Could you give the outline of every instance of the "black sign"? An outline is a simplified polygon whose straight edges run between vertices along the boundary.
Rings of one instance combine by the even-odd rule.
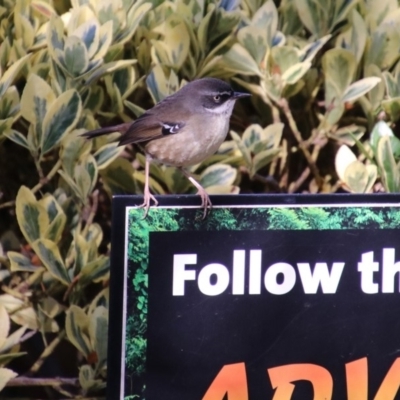
[[[151,210],[147,219],[142,218],[143,210],[130,206],[139,199],[121,196],[114,199],[113,259],[111,281],[109,377],[109,399],[184,400],[301,400],[313,399],[392,400],[400,397],[400,304],[399,300],[400,282],[400,209],[397,205],[399,196],[294,196],[264,197],[240,196],[218,197],[213,202],[216,206],[209,217],[203,221],[197,218],[202,213],[188,203],[192,198],[185,199],[187,206],[162,205]],[[182,199],[171,198],[167,201],[182,203]]]

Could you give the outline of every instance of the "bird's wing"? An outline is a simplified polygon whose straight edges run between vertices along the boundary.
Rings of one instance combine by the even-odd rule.
[[[171,111],[169,99],[167,98],[150,109],[133,122],[121,137],[119,141],[120,146],[132,143],[138,143],[161,138],[167,135],[180,133],[186,124],[182,121],[188,119],[188,112],[182,108],[180,111],[180,120],[176,121],[171,116]]]

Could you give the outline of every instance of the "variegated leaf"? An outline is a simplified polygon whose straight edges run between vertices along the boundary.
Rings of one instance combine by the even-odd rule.
[[[85,158],[79,161],[74,170],[74,179],[79,191],[82,201],[86,201],[87,196],[91,193],[96,183],[98,173],[96,161],[92,155],[87,155]]]
[[[382,181],[386,191],[391,193],[400,192],[400,173],[393,154],[393,150],[391,145],[390,136],[382,136],[378,141],[376,152],[376,157],[377,163],[379,168]]]
[[[33,272],[38,270],[38,267],[32,264],[31,260],[20,253],[11,251],[7,252],[7,254],[8,259],[9,257],[10,263],[10,270],[13,272]]]
[[[36,240],[43,236],[48,226],[49,222],[47,213],[44,207],[40,204],[39,204],[31,190],[22,185],[18,192],[16,200],[16,213],[19,226],[26,240],[31,244]]]
[[[231,185],[235,181],[237,174],[237,170],[229,165],[221,164],[217,164],[209,167],[201,174],[200,178],[200,182],[202,186],[206,188],[210,186],[221,185]]]
[[[19,72],[26,62],[31,56],[31,54],[27,54],[11,65],[4,73],[0,78],[0,99],[11,85]]]
[[[69,309],[66,314],[66,330],[67,336],[70,342],[86,357],[88,357],[91,351],[91,346],[89,338],[87,334],[89,327],[89,318],[86,314],[83,309],[75,305],[71,305]]]
[[[69,285],[71,281],[67,271],[66,267],[62,258],[58,247],[56,243],[48,239],[39,239],[34,242],[31,245],[33,249],[48,271],[53,277],[65,285]]]
[[[84,42],[79,38],[75,36],[71,36],[66,39],[63,57],[61,59],[64,67],[70,76],[74,77],[78,77],[82,75],[87,71],[89,64],[89,58],[87,50]]]
[[[255,75],[262,76],[259,68],[256,62],[249,53],[243,46],[236,42],[223,56],[224,67],[228,70],[236,73],[240,73],[244,75]]]
[[[352,102],[356,100],[368,92],[373,88],[379,83],[381,82],[381,78],[377,77],[367,77],[369,78],[364,78],[358,81],[351,84],[345,91],[342,97],[342,102]]]
[[[124,149],[123,147],[119,147],[117,143],[111,143],[103,146],[97,150],[94,156],[96,160],[98,169],[103,169],[107,167],[110,163],[118,157]]]
[[[46,153],[55,147],[62,139],[62,138],[72,130],[76,124],[80,116],[82,109],[81,99],[77,92],[73,88],[60,95],[52,104],[47,112],[43,122],[43,133],[41,143],[42,154]]]

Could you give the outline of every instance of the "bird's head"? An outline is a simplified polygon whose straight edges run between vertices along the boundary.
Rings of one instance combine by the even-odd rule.
[[[190,82],[181,90],[185,92],[185,97],[190,98],[191,103],[198,109],[216,114],[231,114],[235,101],[240,98],[250,96],[250,93],[239,92],[235,92],[229,84],[219,79],[213,78],[203,78]]]

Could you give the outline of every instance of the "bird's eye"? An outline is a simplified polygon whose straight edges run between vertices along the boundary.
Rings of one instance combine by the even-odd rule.
[[[220,102],[221,98],[221,96],[219,95],[215,95],[213,98],[215,102]]]

